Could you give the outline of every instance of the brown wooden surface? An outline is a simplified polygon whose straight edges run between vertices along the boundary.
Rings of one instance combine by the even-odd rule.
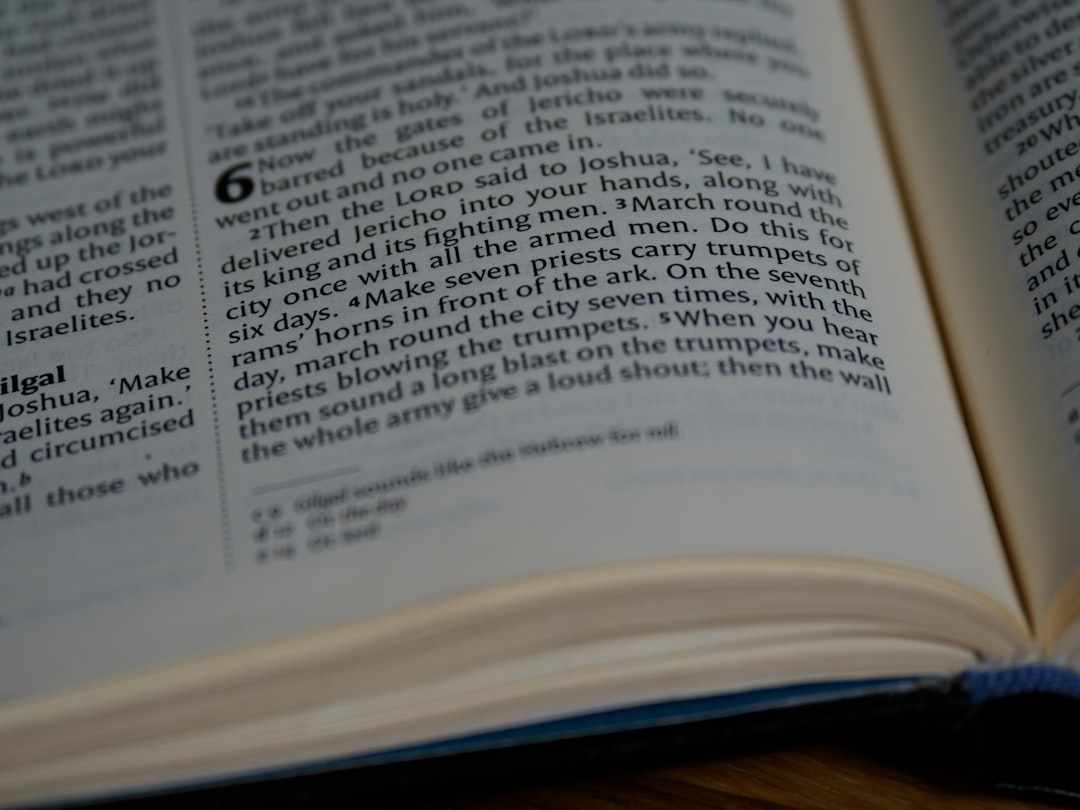
[[[482,785],[470,796],[410,806],[416,810],[613,810],[624,808],[730,808],[734,810],[823,810],[915,808],[961,808],[973,810],[1016,810],[1059,807],[1063,805],[1027,800],[952,785],[941,778],[888,756],[839,747],[809,746],[794,749],[730,757],[689,764],[562,782],[554,775],[543,778],[544,783],[510,790],[485,793]]]

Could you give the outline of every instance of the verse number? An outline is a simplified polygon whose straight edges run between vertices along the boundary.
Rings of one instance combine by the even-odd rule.
[[[241,173],[251,168],[251,162],[243,162],[226,169],[218,178],[215,185],[215,195],[219,202],[230,204],[240,202],[250,196],[254,190],[255,185],[251,177]]]

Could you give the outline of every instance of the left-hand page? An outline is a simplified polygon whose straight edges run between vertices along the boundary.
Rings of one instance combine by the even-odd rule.
[[[179,109],[162,5],[137,3],[11,4],[0,10],[0,34],[4,48],[0,86],[3,135],[0,151],[0,536],[0,698],[165,659],[190,647],[173,629],[185,625],[183,594],[234,564],[230,547],[222,544],[216,394],[232,382],[216,375],[209,362],[206,300],[222,293],[202,272]]]
[[[946,373],[839,4],[729,3],[411,3],[128,2],[21,5],[0,20],[4,49],[0,159],[0,455],[0,698],[35,693],[525,576],[588,566],[714,553],[854,558],[915,568],[976,588],[1019,613]]]

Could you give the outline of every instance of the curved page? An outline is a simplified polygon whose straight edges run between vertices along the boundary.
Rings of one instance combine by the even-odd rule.
[[[0,516],[0,697],[15,698],[377,614],[521,577],[603,565],[699,555],[809,555],[914,567],[974,588],[1021,617],[956,405],[841,6],[686,2],[499,3],[262,5],[228,2],[19,7],[16,40],[49,44],[5,55],[0,282],[2,509]]]
[[[861,6],[896,145],[909,186],[915,219],[928,257],[929,271],[993,492],[1041,636],[1051,643],[1078,614],[1065,585],[1080,569],[1080,546],[1075,542],[1080,509],[1076,494],[1080,471],[1080,333],[1075,322],[1080,310],[1075,274],[1080,226],[1076,213],[1077,96],[1073,80],[1078,63],[1075,15],[1045,6],[1017,8],[1003,1],[976,5],[867,3]]]

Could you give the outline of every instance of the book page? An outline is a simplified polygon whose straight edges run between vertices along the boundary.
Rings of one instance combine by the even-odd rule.
[[[870,34],[869,53],[878,66],[896,146],[910,187],[915,214],[976,435],[1008,538],[1041,631],[1052,641],[1077,614],[1067,603],[1054,603],[1080,568],[1080,546],[1075,541],[1080,511],[1080,320],[1080,289],[1076,272],[1080,204],[1075,76],[1080,72],[1080,43],[1075,12],[1043,5],[1028,8],[995,1],[979,3],[900,4],[866,3],[860,7]]]
[[[484,585],[580,567],[703,554],[814,555],[914,567],[977,589],[1021,617],[956,404],[841,7],[778,2],[389,2],[201,2],[21,6],[0,20],[5,53],[0,152],[0,301],[4,350],[0,392],[0,687],[8,698],[371,615]]]

